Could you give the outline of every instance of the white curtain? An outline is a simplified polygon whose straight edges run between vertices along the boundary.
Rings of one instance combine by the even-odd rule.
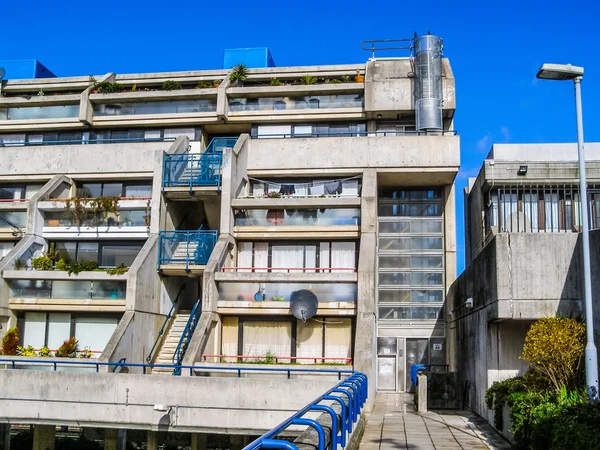
[[[537,232],[539,228],[538,196],[537,193],[525,193],[523,196],[524,204],[525,222],[525,230],[529,232],[530,231]]]
[[[351,350],[351,319],[333,318],[326,319],[325,334],[325,357],[330,358],[350,358],[352,353]]]
[[[546,192],[544,195],[545,219],[545,227],[546,231],[550,231],[555,232],[559,231],[559,198],[558,193],[554,192]]]
[[[276,138],[287,137],[291,136],[292,130],[292,125],[258,125],[257,130],[257,136],[260,138]]]
[[[245,321],[243,332],[244,356],[256,356],[263,359],[268,353],[275,356],[290,356],[291,352],[291,322],[252,321]]]
[[[64,341],[70,338],[71,328],[71,315],[68,313],[49,313],[48,328],[48,336],[47,347],[53,351],[58,349],[62,345]]]
[[[103,351],[108,341],[116,328],[118,322],[117,318],[89,317],[75,318],[75,336],[79,343],[79,350],[88,349],[94,351],[94,357],[99,357],[101,352]]]
[[[513,214],[517,212],[518,203],[517,202],[517,193],[502,193],[500,200],[502,204],[502,231],[508,232],[513,231],[512,228],[513,221],[514,219],[516,224],[516,217],[513,217]]]
[[[312,245],[307,245],[305,248],[305,266],[303,266],[310,269],[312,268],[316,268],[316,246]],[[315,272],[315,270],[305,270],[305,272]]]
[[[304,268],[304,246],[283,245],[273,246],[272,248],[272,263],[271,261],[272,272],[287,272],[286,268]],[[298,271],[294,271],[294,273],[298,273]],[[280,269],[282,270],[275,270]]]
[[[355,242],[333,242],[331,245],[331,268],[336,268],[355,269]]]
[[[252,262],[252,258],[253,242],[238,242],[237,267],[240,268],[245,268],[243,269],[238,269],[238,272],[251,272]]]
[[[21,346],[26,347],[30,345],[37,349],[39,349],[44,346],[45,342],[46,320],[46,313],[34,312],[25,313],[25,323]]]
[[[330,244],[327,242],[321,242],[320,245],[320,254],[319,258],[320,262],[319,265],[320,267],[329,268],[330,266]],[[330,272],[330,270],[326,270],[322,272]]]
[[[300,358],[307,357],[322,357],[323,324],[314,320],[310,320],[305,323],[298,319],[297,324],[296,351],[296,356]],[[303,364],[311,364],[315,363],[315,360],[306,360],[300,359],[296,362]]]
[[[222,325],[222,335],[221,340],[222,344],[221,354],[228,356],[236,356],[238,353],[238,317],[232,317],[224,316],[221,321]],[[226,358],[224,362],[236,362],[236,358]]]
[[[255,272],[267,272],[268,262],[268,243],[264,242],[254,242],[254,267],[262,269],[256,269]]]

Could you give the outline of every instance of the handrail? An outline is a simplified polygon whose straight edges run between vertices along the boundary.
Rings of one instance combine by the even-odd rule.
[[[166,317],[164,322],[150,351],[146,359],[149,364],[151,362],[153,353],[159,342],[170,319],[178,301],[180,296],[186,285],[185,282],[181,287],[171,307],[169,312]]]
[[[413,130],[415,131],[381,131],[347,132],[308,133],[304,134],[293,134],[289,133],[271,134],[264,134],[251,136],[251,139],[274,138],[312,138],[325,137],[348,136],[352,136],[359,137],[379,135],[388,136],[402,136],[406,135],[413,136],[421,136],[458,135],[458,130],[419,131]]]
[[[362,372],[355,373],[326,392],[274,428],[246,446],[243,450],[257,450],[261,448],[278,448],[290,450],[297,450],[297,446],[289,441],[278,439],[279,434],[292,425],[307,425],[316,429],[318,437],[318,450],[325,450],[327,446],[323,426],[316,420],[307,419],[302,417],[310,411],[321,411],[328,412],[332,417],[332,421],[330,438],[331,442],[330,450],[337,450],[338,446],[345,447],[346,441],[359,417],[368,396],[368,379]],[[337,401],[341,406],[341,417],[339,434],[337,428],[338,423],[337,415],[331,407],[318,404],[323,401]],[[348,397],[348,404],[343,400]],[[343,397],[335,394],[343,394]]]
[[[117,138],[95,139],[83,139],[59,140],[36,142],[26,142],[10,143],[8,144],[4,143],[0,144],[0,147],[33,146],[53,145],[70,144],[81,144],[79,145],[94,144],[119,143],[136,142],[160,142],[175,141],[176,137],[164,137],[162,138]]]
[[[346,271],[355,272],[358,270],[355,268],[340,268],[322,267],[314,268],[310,267],[302,268],[279,268],[267,267],[269,268],[261,267],[221,267],[222,272],[233,271],[246,271],[250,272],[263,271],[262,273],[289,273],[292,271],[307,271],[310,273],[317,272],[315,273],[330,271]]]
[[[281,356],[273,356],[276,365],[279,360],[302,361],[313,361],[316,365],[318,360],[322,362],[331,361],[333,362],[340,361],[342,365],[352,365],[352,358],[320,357],[303,357]],[[201,359],[203,362],[207,362],[207,358],[218,358],[218,362],[221,363],[223,359],[228,358],[241,360],[250,359],[260,360],[266,358],[265,356],[253,355],[234,355],[212,354],[202,354]]]
[[[191,377],[194,371],[212,372],[216,373],[227,372],[236,372],[239,379],[244,372],[286,373],[289,380],[292,374],[312,373],[325,374],[336,374],[341,381],[342,375],[350,375],[356,373],[353,369],[321,369],[299,368],[281,367],[283,368],[249,367],[235,367],[229,366],[217,367],[213,366],[191,365],[157,364],[116,362],[108,362],[84,360],[75,357],[76,361],[71,361],[70,358],[57,358],[65,361],[41,359],[22,359],[22,357],[12,357],[0,356],[0,365],[4,363],[10,364],[10,369],[16,369],[18,365],[48,365],[53,366],[53,371],[57,371],[57,366],[61,365],[65,366],[74,365],[95,367],[98,373],[100,367],[120,367],[141,368],[145,376],[147,373],[147,369],[162,368],[185,370],[188,370]]]
[[[195,231],[187,230],[160,231],[159,236],[159,253],[158,270],[162,264],[185,264],[185,271],[189,273],[189,265],[202,265],[206,264],[218,239],[218,232],[215,230],[204,230],[200,229]],[[185,256],[177,258],[173,257],[178,245],[185,242]],[[192,255],[190,255],[190,244],[196,243],[197,245]],[[169,252],[166,250],[169,245]]]
[[[364,40],[361,44],[361,48],[367,51],[371,51],[373,60],[375,57],[375,51],[381,51],[404,50],[409,50],[410,54],[412,54],[414,38],[403,38],[401,39],[392,39],[370,40]],[[376,44],[398,43],[396,42],[411,42],[408,46],[393,47],[387,46],[377,47]],[[370,44],[370,47],[365,47],[365,44]]]
[[[176,366],[180,365],[190,342],[198,321],[200,312],[199,307],[200,303],[200,299],[198,299],[193,308],[180,339],[172,358],[173,364]],[[179,375],[182,371],[176,367],[173,371],[173,375]]]

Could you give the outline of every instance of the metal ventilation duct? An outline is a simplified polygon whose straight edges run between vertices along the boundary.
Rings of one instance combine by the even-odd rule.
[[[443,99],[442,82],[442,39],[432,35],[426,35],[415,39],[415,90],[416,126],[418,131],[437,130],[443,130],[442,117],[442,103]]]

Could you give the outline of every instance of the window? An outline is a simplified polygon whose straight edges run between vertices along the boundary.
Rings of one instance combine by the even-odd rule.
[[[74,261],[96,261],[100,267],[116,267],[122,264],[128,267],[132,265],[143,245],[141,242],[137,244],[130,242],[125,243],[115,242],[78,242],[58,241],[49,243],[50,252],[56,252],[57,256],[57,260],[62,259],[68,264]]]
[[[96,198],[104,196],[109,196],[125,198],[150,198],[152,195],[152,186],[151,182],[84,182],[79,184],[77,190],[77,196],[83,198]]]

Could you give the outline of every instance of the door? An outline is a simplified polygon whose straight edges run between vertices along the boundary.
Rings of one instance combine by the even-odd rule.
[[[396,371],[397,341],[397,338],[383,337],[377,337],[377,389],[381,391],[396,391],[396,378],[397,380]]]
[[[411,378],[411,369],[414,364],[429,364],[428,338],[416,339],[406,338],[406,392],[415,392],[415,390]]]

